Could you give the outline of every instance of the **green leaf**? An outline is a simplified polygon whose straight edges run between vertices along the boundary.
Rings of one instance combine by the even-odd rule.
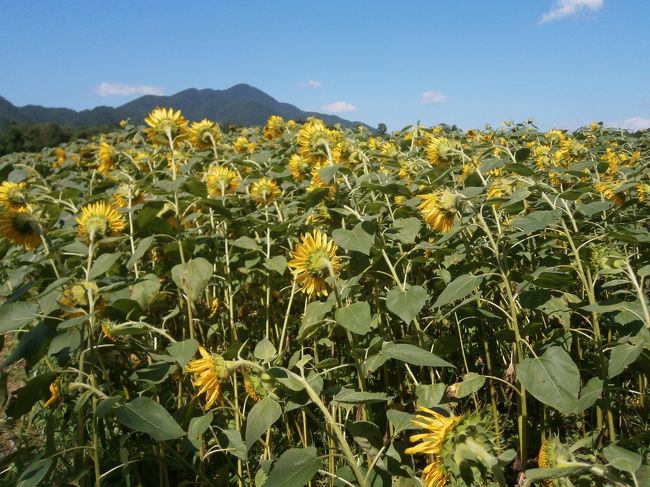
[[[37,401],[42,400],[47,400],[50,395],[49,388],[50,384],[54,381],[57,375],[56,372],[47,372],[32,379],[24,386],[16,391],[10,399],[6,409],[6,416],[13,418],[18,418],[29,412]]]
[[[161,287],[160,280],[155,274],[146,274],[137,282],[131,286],[131,299],[137,302],[142,309],[146,309],[151,303],[158,293]]]
[[[612,444],[611,444],[603,449],[603,454],[610,465],[619,470],[631,473],[637,472],[642,463],[642,459],[641,455]]]
[[[250,450],[254,443],[265,433],[267,429],[281,417],[282,413],[282,408],[275,400],[270,397],[266,397],[255,405],[250,411],[246,419],[245,442],[248,451]]]
[[[394,431],[394,435],[397,435],[403,431],[409,429],[414,429],[418,428],[410,422],[416,417],[413,414],[397,410],[390,410],[386,412],[387,418],[393,426]]]
[[[17,481],[16,487],[35,487],[39,486],[41,482],[47,475],[53,463],[53,458],[44,458],[31,463],[21,474]]]
[[[399,344],[391,342],[385,342],[380,353],[384,353],[389,358],[395,359],[412,365],[430,367],[454,367],[453,365],[430,352],[422,349],[414,345],[406,344]]]
[[[167,353],[177,361],[181,367],[185,367],[190,360],[194,357],[198,349],[199,343],[194,339],[189,339],[179,342],[170,343],[167,348]]]
[[[49,347],[48,354],[53,355],[63,352],[69,354],[80,346],[81,342],[81,335],[79,329],[75,327],[65,330],[64,332],[57,335],[51,340]]]
[[[102,418],[108,415],[121,400],[123,398],[120,396],[112,396],[105,399],[99,401],[97,406],[96,413],[98,417]]]
[[[374,244],[374,234],[366,232],[363,228],[364,222],[359,222],[352,230],[340,229],[333,230],[332,237],[335,243],[341,247],[347,250],[360,252],[366,255],[370,255],[370,250]]]
[[[324,183],[330,183],[334,177],[336,173],[342,166],[335,164],[333,165],[327,165],[320,169],[319,170],[319,176]]]
[[[281,275],[283,275],[287,267],[287,259],[283,256],[276,256],[269,259],[262,265],[269,270],[274,271]]]
[[[625,343],[620,344],[612,348],[610,358],[608,364],[608,377],[611,378],[615,377],[623,372],[627,366],[631,364],[637,360],[644,348],[643,342],[640,342],[635,344]]]
[[[154,236],[148,236],[150,237],[143,238],[138,244],[134,252],[129,259],[126,265],[127,269],[133,269],[135,265],[145,254],[152,244],[154,240]]]
[[[355,404],[368,404],[388,401],[391,397],[384,393],[376,392],[363,392],[355,391],[351,389],[344,388],[332,399],[334,403]]]
[[[419,384],[416,388],[417,405],[430,408],[439,404],[442,400],[445,394],[447,386],[443,383],[438,383],[434,384]]]
[[[89,279],[95,279],[97,278],[106,272],[120,259],[121,255],[120,253],[107,253],[103,254],[96,258],[90,270]]]
[[[590,469],[591,465],[574,465],[566,464],[566,466],[553,468],[535,469],[529,469],[525,471],[526,480],[531,481],[537,481],[545,479],[554,479],[567,478],[584,473]]]
[[[519,228],[527,233],[533,233],[541,230],[558,221],[561,215],[561,210],[557,209],[558,210],[547,210],[533,211],[526,216],[521,218],[517,218],[512,222],[512,226]]]
[[[371,331],[371,313],[369,304],[366,302],[358,302],[338,309],[335,312],[335,318],[338,324],[355,334],[364,335]]]
[[[20,337],[20,341],[2,365],[5,366],[16,362],[21,359],[26,359],[26,365],[28,369],[38,362],[46,352],[52,337],[56,334],[55,325],[48,323],[42,322]]]
[[[462,382],[456,383],[449,386],[448,394],[453,397],[460,398],[465,397],[476,392],[484,385],[486,378],[482,375],[471,372],[464,375]]]
[[[446,287],[434,302],[433,307],[440,307],[464,298],[473,291],[477,289],[483,280],[483,276],[476,276],[469,274],[465,274],[456,278],[446,286]]]
[[[541,402],[555,408],[564,414],[571,414],[576,407],[580,385],[580,377],[578,368],[566,351],[560,347],[551,347],[540,357],[526,359],[516,366],[516,373],[519,380],[533,396]]]
[[[323,302],[319,301],[315,301],[308,304],[305,310],[301,326],[299,330],[299,337],[304,340],[312,331],[316,329],[321,322],[334,306],[332,301],[328,300]]]
[[[293,448],[285,451],[275,463],[264,485],[270,487],[274,486],[293,487],[304,487],[314,476],[318,471],[321,466],[321,461],[317,456],[317,451],[315,447],[309,447],[305,448]]]
[[[188,439],[197,450],[201,448],[201,437],[203,434],[209,427],[213,419],[214,415],[211,411],[202,416],[191,418],[188,428]]]
[[[241,460],[247,460],[247,450],[241,437],[241,433],[239,431],[232,429],[227,429],[222,432],[226,436],[227,442],[227,451],[231,453]]]
[[[131,401],[116,409],[115,414],[119,422],[131,429],[148,434],[158,441],[165,441],[175,439],[186,434],[176,421],[162,405],[147,397],[141,396]]]
[[[12,330],[17,330],[30,323],[37,317],[38,311],[38,307],[36,303],[20,302],[15,302],[7,304],[7,303],[0,306],[0,333]]]
[[[207,286],[213,273],[213,266],[205,259],[200,257],[183,264],[179,264],[173,267],[171,272],[173,280],[178,287],[185,292],[190,299],[194,301],[198,300]]]
[[[246,236],[242,236],[232,242],[233,246],[249,250],[261,251],[262,250],[255,240],[251,238]]]
[[[573,411],[573,414],[578,414],[590,407],[600,398],[602,397],[603,385],[604,384],[603,380],[596,377],[590,379],[580,392],[580,396]]]
[[[416,317],[424,306],[429,297],[425,289],[420,286],[409,286],[406,290],[401,290],[399,287],[395,287],[388,292],[386,299],[386,303],[389,310],[401,318],[406,324],[410,324]]]
[[[164,381],[175,369],[177,365],[167,362],[157,362],[137,370],[129,377],[130,380],[148,382],[154,384],[158,384]]]
[[[421,223],[420,219],[413,217],[403,219],[401,218],[395,220],[391,228],[386,231],[386,236],[400,241],[406,244],[413,244],[421,228]]]
[[[276,357],[277,351],[274,345],[266,338],[264,338],[256,344],[254,351],[254,356],[260,360],[267,362],[271,360]]]

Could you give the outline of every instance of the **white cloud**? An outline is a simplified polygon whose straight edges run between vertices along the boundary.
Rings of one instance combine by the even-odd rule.
[[[144,95],[162,95],[164,91],[163,88],[145,85],[137,86],[133,86],[120,83],[115,83],[103,82],[95,88],[95,93],[102,97],[115,96],[125,96],[137,94]]]
[[[299,87],[304,88],[318,88],[321,86],[321,82],[316,80],[311,80],[311,79],[304,83],[299,83]]]
[[[611,121],[606,123],[606,125],[623,129],[634,130],[644,130],[650,128],[650,119],[641,117],[632,117],[625,120],[619,121]]]
[[[438,92],[432,91],[423,91],[421,98],[420,103],[425,104],[440,104],[448,102],[448,97]]]
[[[357,110],[357,107],[344,101],[335,101],[337,102],[330,103],[322,106],[321,109],[327,112],[336,113],[340,113],[353,112]]]
[[[604,0],[555,0],[553,8],[549,11],[544,13],[539,23],[541,24],[558,20],[576,14],[584,9],[595,11],[600,10],[604,4]]]

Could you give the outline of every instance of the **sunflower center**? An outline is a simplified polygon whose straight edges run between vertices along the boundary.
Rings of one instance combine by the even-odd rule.
[[[23,235],[30,235],[35,233],[35,232],[31,224],[32,220],[30,216],[26,214],[22,213],[18,213],[12,216],[13,230]]]

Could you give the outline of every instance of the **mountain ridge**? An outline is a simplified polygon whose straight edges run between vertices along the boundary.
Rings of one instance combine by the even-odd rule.
[[[311,116],[319,117],[329,125],[339,124],[343,127],[352,128],[360,125],[370,128],[366,123],[346,120],[337,116],[301,110],[292,104],[281,102],[259,89],[244,83],[240,83],[223,90],[189,88],[170,95],[144,95],[117,107],[111,107],[103,105],[78,111],[63,107],[45,107],[37,105],[16,106],[0,95],[0,126],[8,122],[23,123],[55,123],[73,127],[92,126],[117,123],[121,120],[129,118],[140,124],[152,109],[159,106],[180,109],[187,120],[194,121],[206,118],[222,124],[233,124],[243,126],[264,125],[270,115],[279,115],[286,119],[302,121]]]

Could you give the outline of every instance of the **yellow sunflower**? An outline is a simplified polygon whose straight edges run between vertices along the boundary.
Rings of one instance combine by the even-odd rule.
[[[234,193],[240,184],[238,174],[234,171],[224,166],[212,166],[208,169],[207,176],[207,188],[209,196],[225,196],[223,195]]]
[[[98,149],[97,156],[99,160],[99,164],[97,170],[101,175],[107,176],[113,169],[115,165],[117,153],[113,146],[105,142],[101,142]]]
[[[100,236],[116,236],[126,228],[127,224],[125,217],[112,204],[102,201],[89,204],[82,208],[81,215],[76,220],[78,224],[78,231],[81,236],[88,239]]]
[[[221,398],[221,383],[229,378],[230,374],[225,360],[221,355],[209,353],[204,347],[199,346],[199,351],[201,358],[190,361],[186,367],[186,371],[194,375],[193,385],[200,388],[197,395],[205,394],[205,409],[210,409],[213,404]]]
[[[441,165],[448,165],[458,158],[458,153],[460,149],[460,144],[445,137],[430,137],[426,149],[426,154],[427,158],[432,164]]]
[[[66,160],[67,157],[65,152],[62,148],[58,147],[54,149],[54,154],[57,160],[56,161],[53,165],[53,168],[57,168],[61,167]]]
[[[56,380],[49,385],[49,389],[51,396],[43,405],[43,408],[49,408],[57,404],[60,398],[60,391]]]
[[[298,182],[302,182],[306,176],[310,173],[311,167],[308,161],[298,154],[293,154],[289,160],[288,166],[291,173],[294,179]]]
[[[168,109],[157,107],[144,120],[149,127],[144,130],[150,142],[155,145],[164,145],[169,144],[170,137],[175,144],[183,139],[187,136],[187,121],[182,115],[180,110]]]
[[[447,189],[438,189],[431,193],[418,196],[423,201],[418,207],[427,224],[440,232],[446,233],[450,231],[457,213],[460,208],[462,201],[462,197],[458,194]]]
[[[594,185],[594,189],[599,193],[606,199],[614,203],[619,206],[622,206],[625,202],[625,195],[617,191],[621,185],[619,183],[612,181],[603,181]]]
[[[556,160],[562,165],[567,165],[568,163],[572,163],[582,159],[588,154],[588,150],[586,146],[573,138],[567,138],[559,142],[560,149],[556,154]]]
[[[190,141],[195,147],[204,149],[210,147],[220,141],[221,137],[221,130],[217,124],[207,119],[204,119],[199,122],[192,123],[189,130]]]
[[[285,126],[284,119],[280,116],[275,115],[271,115],[267,121],[266,125],[263,132],[265,139],[270,140],[282,136],[284,132]]]
[[[650,185],[645,183],[640,183],[635,186],[636,192],[637,192],[639,201],[642,202],[646,201],[648,198],[648,194],[650,194]]]
[[[427,431],[428,432],[413,435],[409,438],[412,443],[420,442],[419,443],[406,449],[405,453],[410,455],[419,454],[432,455],[431,461],[423,471],[422,477],[426,487],[441,487],[445,485],[448,479],[448,475],[441,457],[441,452],[445,443],[453,433],[454,429],[463,418],[462,416],[452,416],[448,417],[424,407],[418,406],[418,410],[427,414],[418,414],[415,419],[410,421],[415,425]]]
[[[277,184],[270,178],[263,177],[252,183],[250,193],[252,198],[256,201],[261,204],[267,205],[280,195],[280,190]]]
[[[251,142],[244,136],[239,136],[235,141],[233,145],[235,151],[240,154],[252,154],[255,149],[255,145]]]
[[[31,212],[24,210],[5,213],[0,216],[0,236],[8,240],[16,245],[21,245],[27,249],[33,249],[38,247],[41,242],[39,224]]]
[[[320,176],[320,170],[325,166],[321,165],[316,165],[311,172],[311,179],[308,187],[307,188],[307,192],[312,192],[318,189],[322,188],[326,188],[329,190],[328,195],[329,197],[333,197],[336,191],[336,185],[331,183],[327,185]]]
[[[328,239],[327,235],[317,229],[316,231],[303,235],[301,241],[290,254],[292,258],[288,264],[302,291],[310,296],[327,296],[328,292],[325,279],[332,274],[336,275],[340,267],[340,260],[336,253],[338,246]]]
[[[18,183],[7,181],[5,181],[0,184],[0,204],[9,211],[18,211],[25,210],[27,207],[26,192],[27,184],[22,182]]]
[[[335,132],[327,128],[323,121],[318,119],[311,119],[301,127],[298,133],[297,141],[298,141],[300,155],[305,159],[312,163],[319,164],[325,163],[328,159],[328,154],[329,148],[333,146],[336,140]]]
[[[144,201],[144,197],[140,190],[132,185],[125,183],[119,185],[113,195],[113,199],[117,207],[121,208],[125,208],[129,207],[129,196],[131,206],[145,202]]]

